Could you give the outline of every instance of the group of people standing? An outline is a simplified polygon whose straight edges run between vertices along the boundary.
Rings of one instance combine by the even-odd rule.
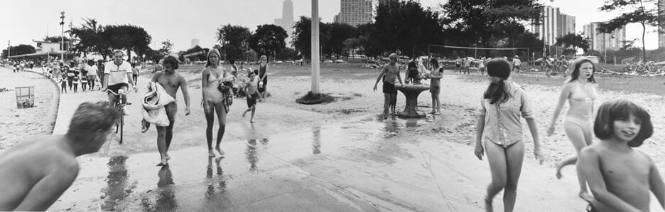
[[[596,112],[595,120],[592,119],[597,98],[597,85],[594,77],[595,67],[590,59],[579,59],[573,65],[570,78],[564,84],[547,133],[552,136],[556,128],[556,124],[563,105],[568,102],[570,106],[564,121],[564,130],[575,148],[577,154],[558,163],[556,169],[556,177],[561,178],[561,168],[576,163],[577,175],[580,188],[579,197],[588,202],[587,211],[649,211],[649,192],[653,192],[661,205],[665,208],[665,185],[654,163],[648,155],[632,149],[641,145],[653,132],[650,116],[646,110],[628,100],[615,100],[603,103]],[[525,119],[534,143],[534,156],[542,164],[544,157],[531,104],[524,90],[516,83],[509,80],[511,69],[510,63],[504,59],[495,59],[488,62],[487,67],[490,83],[480,100],[480,107],[478,114],[475,154],[481,160],[486,155],[489,162],[492,179],[485,198],[485,211],[493,211],[492,202],[494,196],[503,190],[504,211],[513,211],[515,205],[517,188],[524,156],[524,143],[522,139],[521,117]],[[600,141],[592,143],[594,133]]]

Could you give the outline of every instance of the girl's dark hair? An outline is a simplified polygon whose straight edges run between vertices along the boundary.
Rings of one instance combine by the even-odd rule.
[[[432,66],[432,70],[438,69],[439,67],[438,60],[434,58],[433,57],[430,61],[430,63]]]
[[[410,61],[407,66],[408,69],[415,68],[417,68],[415,61]]]
[[[493,79],[483,95],[484,99],[490,99],[490,104],[501,103],[506,101],[511,96],[506,87],[505,81],[510,74],[511,69],[509,64],[506,60],[502,59],[493,59],[487,63],[487,67],[488,75],[495,77],[497,79]]]
[[[592,64],[593,71],[591,77],[587,79],[588,82],[592,82],[594,83],[596,82],[594,77],[595,69],[595,65],[591,60],[584,58],[586,59],[580,59],[575,62],[573,67],[574,67],[573,71],[572,71],[570,80],[567,82],[572,82],[578,79],[579,77],[580,70],[581,65],[588,62],[588,63]]]
[[[640,130],[637,135],[633,140],[628,142],[629,147],[638,147],[642,145],[643,141],[652,136],[653,132],[653,128],[649,113],[646,110],[632,102],[627,100],[612,100],[604,103],[599,107],[594,125],[594,132],[597,138],[602,139],[608,139],[614,136],[614,121],[619,120],[628,120],[630,115],[632,115],[641,122],[640,126]]]
[[[178,69],[178,62],[177,58],[176,58],[173,56],[170,55],[166,57],[163,60],[163,64],[170,64],[174,69]]]

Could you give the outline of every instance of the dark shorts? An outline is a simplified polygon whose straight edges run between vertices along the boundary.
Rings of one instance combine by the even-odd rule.
[[[438,95],[440,92],[440,86],[431,86],[430,88],[430,92],[435,95]]]
[[[456,64],[456,66],[458,69],[461,65],[462,64]]]
[[[247,106],[250,107],[255,106],[257,101],[258,96],[259,97],[258,93],[253,93],[255,94],[249,95],[247,97]]]
[[[117,83],[119,84],[110,85],[109,84],[108,89],[116,93],[118,93],[118,90],[124,87],[126,91],[128,88],[128,84],[126,83]]]
[[[394,84],[390,83],[388,83],[384,81],[383,84],[383,93],[388,93],[392,94],[393,93],[397,93],[397,89],[396,89]]]

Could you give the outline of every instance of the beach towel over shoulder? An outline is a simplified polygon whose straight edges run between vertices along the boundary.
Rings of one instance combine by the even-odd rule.
[[[169,126],[169,120],[165,110],[164,106],[176,100],[168,94],[162,86],[158,83],[153,82],[149,82],[148,89],[142,100],[143,109],[142,111],[143,119],[148,122],[155,124],[158,126]]]

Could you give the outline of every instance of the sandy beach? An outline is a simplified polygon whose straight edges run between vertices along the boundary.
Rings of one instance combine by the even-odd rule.
[[[0,67],[0,89],[4,88],[9,90],[0,91],[0,112],[0,149],[0,153],[14,146],[23,139],[30,136],[50,134],[54,128],[55,118],[54,104],[57,104],[57,90],[51,81],[39,74],[31,72],[20,72],[14,73],[9,69]],[[21,87],[24,86],[34,86],[35,98],[35,107],[32,108],[18,109],[16,103],[15,87]]]

